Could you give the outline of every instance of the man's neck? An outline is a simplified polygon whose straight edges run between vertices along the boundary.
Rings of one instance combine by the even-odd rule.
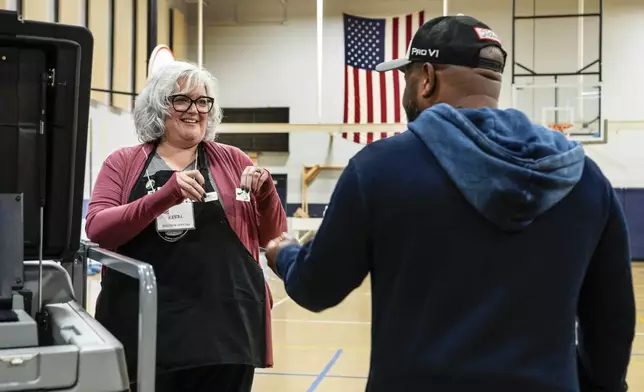
[[[484,95],[470,95],[453,100],[450,104],[454,107],[459,108],[470,108],[475,109],[487,107],[488,108],[498,108],[498,100],[492,97]]]

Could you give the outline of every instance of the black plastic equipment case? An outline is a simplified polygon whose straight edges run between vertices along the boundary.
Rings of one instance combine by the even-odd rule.
[[[43,260],[72,261],[80,246],[80,230],[84,188],[90,99],[93,37],[86,27],[21,20],[15,12],[0,10],[0,193],[24,194],[24,260]],[[42,227],[42,248],[40,243]]]

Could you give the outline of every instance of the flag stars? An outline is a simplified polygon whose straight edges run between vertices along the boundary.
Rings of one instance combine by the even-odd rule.
[[[346,49],[345,51],[347,64],[353,67],[369,70],[374,70],[376,64],[384,60],[384,47],[383,42],[385,25],[383,20],[347,18],[346,21]]]

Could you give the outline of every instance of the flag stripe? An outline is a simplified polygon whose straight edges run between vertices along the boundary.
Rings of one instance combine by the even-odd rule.
[[[380,107],[381,123],[387,123],[387,98],[386,77],[386,73],[379,73],[380,87]]]
[[[358,76],[359,80],[358,83],[360,90],[360,97],[363,97],[360,101],[360,117],[363,121],[357,121],[357,123],[373,123],[370,121],[368,121],[368,104],[369,98],[367,86],[367,72],[362,69],[358,69]]]
[[[348,124],[349,108],[349,104],[348,106],[349,98],[349,84],[348,71],[348,67],[349,66],[345,65],[344,70],[345,77],[344,78],[344,103],[345,101],[344,110],[344,118],[343,122]],[[346,138],[346,134],[342,136]]]
[[[373,123],[378,124],[382,123],[381,116],[381,101],[380,82],[379,84],[380,77],[379,73],[375,73],[369,72],[370,78],[369,82],[371,86],[371,99],[372,115]]]
[[[357,68],[353,68],[353,77],[354,91],[353,89],[354,95],[354,123],[358,124],[361,123],[360,96],[359,74],[359,70]]]
[[[366,86],[367,108],[367,123],[374,123],[373,108],[373,96],[372,73],[367,71],[360,72],[365,74],[366,80],[365,79]]]
[[[394,113],[395,102],[393,100],[393,94],[394,88],[393,81],[396,76],[397,72],[385,72],[384,75],[385,75],[387,99],[387,122],[395,122],[394,119],[395,118]],[[387,18],[385,25],[385,59],[394,59],[393,40],[386,38],[393,36],[393,18]]]
[[[393,71],[394,81],[393,85],[393,89],[394,115],[394,122],[399,124],[400,120],[400,98],[401,86],[400,79],[401,73],[397,71]],[[393,27],[393,58],[396,59],[400,58],[399,31],[399,24],[400,18],[396,17],[392,21]]]

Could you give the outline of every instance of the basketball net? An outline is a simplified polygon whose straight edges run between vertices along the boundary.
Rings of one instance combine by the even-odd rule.
[[[551,130],[557,131],[564,134],[564,135],[569,136],[570,132],[568,130],[573,127],[573,124],[569,123],[551,123],[547,125]]]

